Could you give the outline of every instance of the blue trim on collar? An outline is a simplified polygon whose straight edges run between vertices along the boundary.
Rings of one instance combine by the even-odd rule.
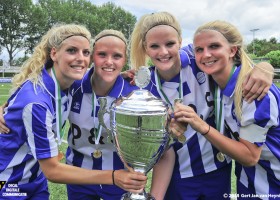
[[[239,73],[240,73],[241,66],[242,65],[238,66],[231,77],[226,86],[222,91],[223,94],[229,97],[233,95],[235,88]]]
[[[113,87],[109,93],[108,96],[116,98],[120,97],[121,94],[123,90],[124,84],[124,80],[121,75],[119,75],[116,80],[113,86]]]
[[[93,65],[90,69],[84,76],[81,83],[81,91],[84,93],[92,93],[92,91],[91,80],[90,80],[92,75],[94,71],[94,68]]]
[[[45,65],[42,71],[42,79],[46,89],[55,97],[55,85],[54,81],[50,75],[49,74],[45,67]]]

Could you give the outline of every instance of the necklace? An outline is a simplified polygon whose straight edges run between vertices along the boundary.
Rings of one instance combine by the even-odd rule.
[[[93,157],[97,159],[101,157],[102,156],[102,152],[103,151],[99,150],[99,142],[101,135],[102,127],[99,122],[98,125],[97,130],[95,126],[96,126],[96,104],[97,100],[96,95],[93,89],[93,80],[92,82],[93,76],[91,76],[90,83],[91,81],[92,93],[92,110],[94,121],[94,137],[95,145],[96,149],[95,150],[92,154]]]

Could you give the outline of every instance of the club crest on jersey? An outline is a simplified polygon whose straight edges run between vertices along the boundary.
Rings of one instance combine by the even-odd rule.
[[[196,76],[197,80],[200,84],[203,84],[206,80],[206,76],[204,72],[198,72]]]

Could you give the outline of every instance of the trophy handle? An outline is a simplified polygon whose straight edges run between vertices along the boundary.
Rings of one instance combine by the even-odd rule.
[[[107,100],[106,97],[99,97],[98,99],[100,106],[99,110],[97,116],[98,114],[98,118],[99,122],[102,126],[103,127],[105,128],[108,134],[109,139],[111,140],[112,136],[111,138],[111,129],[109,129],[106,125],[104,121],[104,117],[105,113],[108,113],[109,115],[109,111],[106,108],[107,104]]]

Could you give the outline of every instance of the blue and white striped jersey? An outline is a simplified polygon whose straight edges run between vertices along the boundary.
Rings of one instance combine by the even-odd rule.
[[[97,116],[99,109],[98,95],[95,99],[90,80],[94,69],[92,67],[80,82],[76,82],[76,88],[73,98],[71,110],[69,116],[69,121],[71,125],[68,134],[68,141],[69,147],[67,151],[67,164],[89,169],[107,170],[118,169],[123,169],[124,166],[116,152],[113,142],[114,141],[108,140],[108,134],[105,129],[100,126]],[[124,80],[121,76],[118,76],[116,82],[106,98],[107,98],[107,109],[116,98],[127,95],[138,87],[130,85],[128,81]],[[93,154],[98,148],[102,153],[102,157],[98,158],[94,158]],[[110,128],[109,115],[105,113],[105,118],[104,120],[107,127]],[[101,130],[100,138],[98,139],[98,134]]]
[[[8,100],[8,107],[5,108],[4,117],[7,125],[10,129],[10,134],[4,134],[0,133],[0,181],[7,181],[6,185],[10,183],[18,185],[20,192],[25,192],[20,189],[23,187],[31,190],[35,188],[34,183],[36,180],[38,184],[46,180],[39,166],[38,160],[58,156],[58,151],[55,132],[56,123],[55,112],[55,85],[54,81],[44,68],[40,82],[36,87],[31,81],[26,81]],[[63,117],[62,122],[64,122],[67,117],[67,110],[70,109],[69,102],[69,98],[71,98],[67,91],[61,91]],[[1,189],[0,196],[2,196],[4,189]]]
[[[280,129],[279,122],[280,100],[280,90],[274,85],[272,85],[266,96],[262,100],[258,101],[256,100],[249,104],[245,101],[243,101],[242,110],[242,118],[239,122],[234,113],[235,106],[234,105],[234,89],[239,73],[241,66],[235,69],[235,71],[228,83],[225,89],[221,91],[223,95],[223,101],[225,112],[225,119],[227,127],[227,130],[233,138],[236,135],[253,143],[259,146],[263,146],[259,162],[253,167],[244,167],[236,162],[236,174],[237,178],[243,185],[247,187],[249,192],[253,194],[263,195],[268,194],[280,194]]]
[[[213,126],[214,126],[214,118],[213,111],[214,105],[213,96],[210,90],[208,75],[201,71],[196,65],[194,58],[191,54],[184,49],[180,51],[181,64],[182,68],[180,73],[168,82],[162,81],[164,80],[157,81],[156,68],[151,66],[151,81],[147,88],[149,90],[156,96],[161,98],[168,103],[168,101],[173,105],[175,99],[181,96],[184,104],[193,107],[196,112],[205,120]],[[176,154],[176,159],[175,163],[174,174],[180,178],[185,178],[204,174],[220,168],[230,163],[231,159],[227,157],[223,162],[218,161],[216,157],[219,152],[208,140],[189,126],[184,134],[188,141],[183,145],[177,141],[173,144]],[[159,84],[161,84],[163,90],[168,99],[167,101],[160,93]]]

